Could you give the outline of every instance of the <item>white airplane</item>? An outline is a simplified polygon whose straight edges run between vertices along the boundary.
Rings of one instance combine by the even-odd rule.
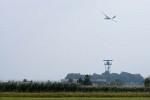
[[[113,19],[116,18],[116,15],[112,17],[107,16],[107,15],[102,12],[101,13],[105,15],[105,18],[103,19],[109,20],[113,20],[114,22],[118,22]]]

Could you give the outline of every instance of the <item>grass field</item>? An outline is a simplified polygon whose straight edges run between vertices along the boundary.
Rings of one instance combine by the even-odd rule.
[[[22,92],[24,93],[16,92],[0,92],[0,97],[32,97],[36,98],[41,97],[46,97],[55,98],[56,96],[56,98],[60,97],[58,98],[69,97],[96,97],[94,98],[102,97],[100,98],[105,97],[150,97],[150,93],[146,92],[46,92],[36,93]]]
[[[135,97],[137,98],[128,98],[130,97],[126,98],[121,97],[123,98],[115,98],[117,97],[109,98],[111,97],[107,98],[109,97],[103,98],[81,98],[83,97],[77,98],[30,98],[26,97],[28,98],[18,97],[0,97],[0,100],[150,100],[150,98],[141,97],[139,98]]]
[[[144,92],[146,93],[142,92],[120,92],[116,93],[114,92],[46,92],[36,93],[22,92],[24,93],[16,92],[0,92],[0,100],[150,100],[150,93]]]

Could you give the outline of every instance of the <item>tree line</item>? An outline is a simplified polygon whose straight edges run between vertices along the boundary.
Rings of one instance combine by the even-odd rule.
[[[144,78],[139,74],[133,74],[126,72],[121,72],[120,74],[116,73],[109,73],[109,83],[111,83],[117,81],[118,81],[125,84],[143,84],[144,82]],[[100,74],[102,75],[94,73],[93,75],[89,75],[90,77],[90,79],[93,83],[97,81],[95,80],[104,79],[108,80],[106,76],[107,76],[106,73],[107,75],[106,71],[105,73]],[[86,75],[83,75],[79,73],[70,73],[64,78],[67,79],[77,79],[81,78],[83,80],[85,76]]]

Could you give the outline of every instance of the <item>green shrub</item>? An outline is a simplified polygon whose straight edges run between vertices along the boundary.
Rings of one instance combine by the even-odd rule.
[[[150,87],[150,77],[146,77],[148,78],[145,78],[144,83],[145,87]]]
[[[57,82],[53,83],[49,82],[41,82],[43,83],[39,82],[6,82],[4,83],[0,83],[0,92],[148,92],[150,89],[150,88],[142,87],[127,87],[119,86],[107,85],[91,86],[87,85],[83,85],[71,83],[63,83]]]

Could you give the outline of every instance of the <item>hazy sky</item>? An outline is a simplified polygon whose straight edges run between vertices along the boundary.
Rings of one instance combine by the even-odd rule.
[[[111,70],[112,73],[119,73],[123,71],[138,74],[139,73],[146,78],[150,73],[150,6],[150,0],[0,0],[0,80],[21,80],[25,78],[31,80],[59,80],[65,77],[69,73],[93,74],[94,73],[100,74],[105,71],[103,59],[110,59],[114,60]],[[109,21],[104,19],[104,15],[100,12],[102,11],[110,16],[116,15],[117,22]]]

